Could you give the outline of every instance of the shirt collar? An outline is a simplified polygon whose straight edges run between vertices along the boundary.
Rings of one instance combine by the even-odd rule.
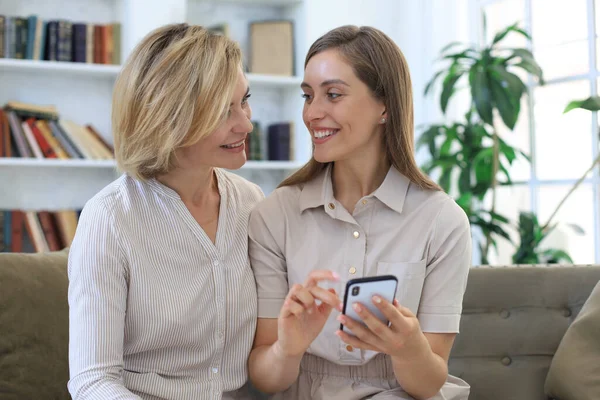
[[[305,184],[301,191],[299,200],[300,212],[310,208],[316,208],[334,201],[331,175],[332,169],[332,164],[329,164],[318,176]],[[402,212],[404,203],[407,195],[410,184],[410,180],[396,169],[393,165],[389,170],[382,184],[375,191],[371,196],[375,197],[387,206],[398,213]]]
[[[310,208],[316,208],[325,204],[333,199],[333,191],[331,177],[331,164],[329,164],[318,176],[305,183],[301,191],[299,202],[300,211],[301,213]],[[326,198],[326,193],[330,193],[330,198]]]
[[[405,176],[399,172],[393,165],[389,170],[383,182],[380,186],[373,194],[374,196],[391,209],[399,213],[402,213],[403,208],[410,184],[410,180]]]

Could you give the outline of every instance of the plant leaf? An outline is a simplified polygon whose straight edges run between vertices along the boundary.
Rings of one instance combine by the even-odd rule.
[[[506,157],[506,158],[510,165],[516,158],[516,153],[517,155],[515,148],[514,148],[506,143],[506,142],[499,138],[500,149],[500,153]]]
[[[429,92],[433,86],[435,82],[445,71],[446,70],[441,70],[437,72],[436,72],[429,82],[427,84],[425,88],[424,93],[425,97]]]
[[[511,32],[515,32],[520,34],[524,36],[528,39],[530,39],[530,38],[529,34],[522,29],[518,27],[519,22],[516,22],[503,30],[496,34],[492,42],[492,46],[504,39],[507,35],[507,34]]]
[[[502,86],[502,85],[497,79],[491,79],[490,84],[493,100],[505,125],[511,130],[513,130],[517,121],[520,109],[520,101],[515,101],[508,89]]]
[[[585,235],[585,230],[577,224],[571,223],[566,224],[571,227],[575,232],[576,233],[580,235]]]
[[[463,45],[463,43],[461,42],[456,41],[452,42],[443,47],[440,51],[440,53],[444,53],[450,49],[457,46],[458,45]]]
[[[455,92],[454,87],[456,83],[461,77],[463,73],[462,71],[458,71],[452,68],[444,80],[443,85],[442,93],[440,99],[440,104],[442,112],[445,113],[447,108],[448,103],[451,97]]]
[[[588,98],[581,100],[575,100],[570,102],[565,109],[563,113],[566,113],[574,109],[583,109],[591,111],[600,111],[600,96],[592,96]]]
[[[569,254],[563,250],[557,249],[548,249],[541,252],[542,256],[545,258],[545,262],[550,263],[558,263],[561,261],[565,261],[573,265],[573,261]]]
[[[470,192],[463,192],[460,197],[455,200],[458,205],[465,210],[469,210],[471,206],[472,200],[472,193]]]
[[[441,176],[439,180],[439,185],[443,188],[446,193],[449,193],[451,188],[450,189],[451,183],[451,178],[452,168],[447,168],[445,169],[444,169]]]
[[[522,61],[518,63],[513,65],[514,67],[518,67],[524,70],[537,77],[537,78],[539,82],[541,86],[545,83],[543,77],[543,72],[540,66],[534,61],[534,63],[533,63],[529,61]]]
[[[453,62],[458,62],[458,61],[467,59],[468,60],[472,60],[477,61],[477,56],[470,54],[475,52],[474,51],[474,50],[470,48],[467,49],[462,51],[458,53],[454,53],[445,55],[441,58],[444,59],[450,59],[455,61]]]
[[[437,137],[441,135],[444,127],[439,125],[432,125],[424,131],[421,134],[418,140],[416,145],[417,149],[421,148],[422,146],[427,145],[431,156],[434,158],[438,158],[438,154],[435,141]]]
[[[492,99],[488,84],[488,79],[486,71],[480,64],[476,64],[469,72],[469,80],[471,88],[471,94],[478,114],[483,121],[493,126]]]
[[[472,172],[470,163],[469,165],[468,163],[462,170],[460,174],[458,184],[460,193],[470,193],[471,187],[471,172]]]

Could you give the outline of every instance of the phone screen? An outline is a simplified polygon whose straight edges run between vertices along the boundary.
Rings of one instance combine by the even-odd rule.
[[[360,303],[366,308],[375,316],[387,325],[389,322],[386,318],[373,303],[372,298],[376,294],[389,302],[393,302],[397,287],[397,277],[390,275],[380,276],[354,279],[347,282],[344,298],[343,314],[364,325],[363,321],[354,310],[352,306],[356,302]],[[340,330],[352,334],[350,330],[340,323]]]

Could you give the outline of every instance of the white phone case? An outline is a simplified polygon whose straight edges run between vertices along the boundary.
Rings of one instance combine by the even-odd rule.
[[[343,314],[352,319],[363,324],[362,320],[353,308],[353,304],[358,302],[368,309],[374,315],[384,323],[389,324],[387,319],[373,303],[372,299],[375,294],[385,299],[389,302],[393,302],[395,296],[397,285],[397,281],[396,277],[389,275],[384,276],[354,279],[348,282],[346,286],[346,291],[344,297],[344,305]],[[347,333],[352,334],[350,330],[341,324],[341,330]]]

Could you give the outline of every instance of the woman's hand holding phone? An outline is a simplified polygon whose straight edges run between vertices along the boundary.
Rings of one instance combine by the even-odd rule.
[[[303,285],[297,284],[292,287],[286,298],[278,319],[278,338],[274,345],[277,346],[277,351],[282,355],[287,357],[302,356],[323,328],[331,312],[334,308],[341,311],[342,307],[341,301],[334,289],[324,289],[317,284],[322,281],[338,281],[340,276],[331,271],[317,270],[311,272]],[[322,301],[320,305],[316,305],[316,300]]]
[[[405,360],[417,359],[428,350],[429,344],[421,330],[419,322],[415,315],[407,308],[402,306],[395,300],[391,303],[378,296],[374,296],[372,302],[390,322],[389,326],[385,324],[368,310],[364,305],[355,302],[352,306],[365,325],[344,315],[337,317],[340,323],[351,331],[353,336],[338,329],[336,333],[344,342],[356,348],[375,351]]]

